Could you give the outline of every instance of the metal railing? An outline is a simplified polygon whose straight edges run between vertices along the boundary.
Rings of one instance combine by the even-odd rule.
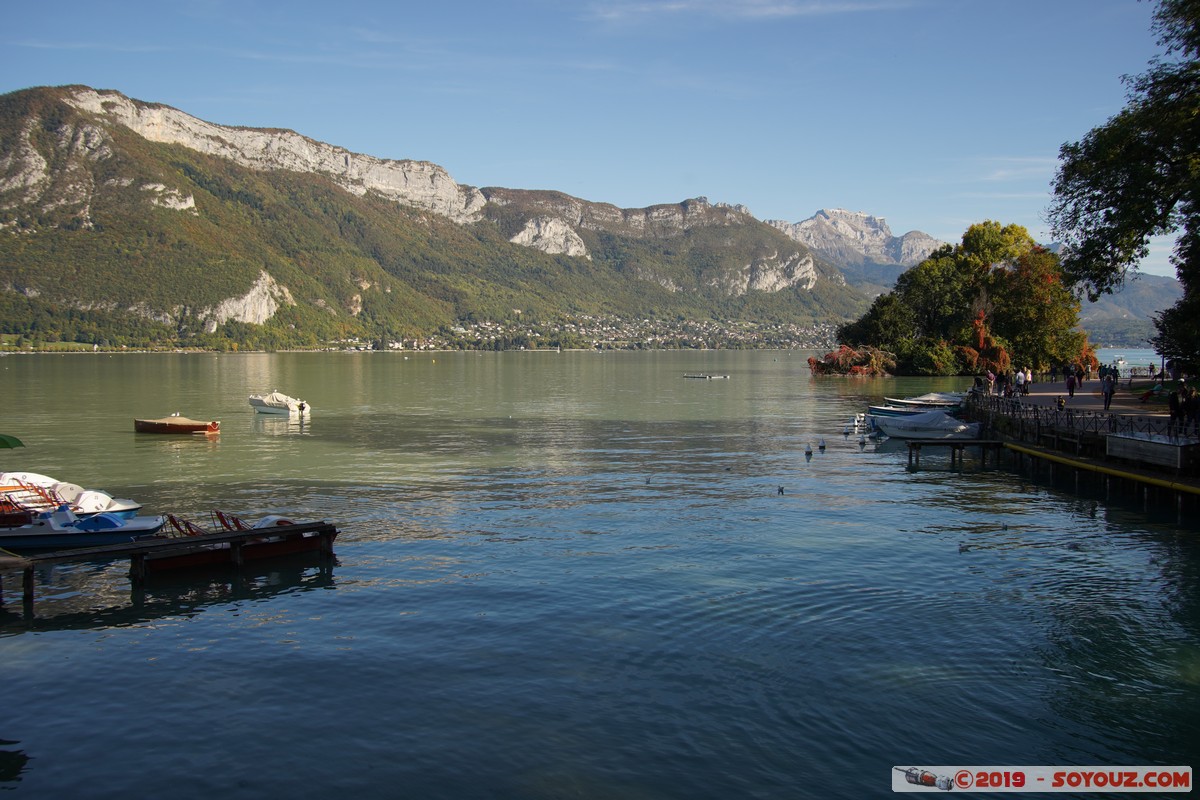
[[[1107,411],[1092,411],[1068,408],[1062,409],[1025,403],[1021,399],[973,393],[968,396],[965,412],[971,419],[984,422],[986,427],[998,433],[1035,441],[1047,435],[1076,440],[1086,436],[1099,437],[1111,434],[1155,434],[1177,439],[1184,443],[1200,441],[1196,436],[1187,436],[1183,426],[1173,424],[1168,418],[1125,414]]]

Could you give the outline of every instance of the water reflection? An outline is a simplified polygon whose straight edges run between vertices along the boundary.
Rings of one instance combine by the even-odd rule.
[[[8,783],[19,782],[21,773],[30,759],[21,749],[10,749],[12,745],[18,745],[19,741],[0,739],[0,783]]]
[[[11,603],[14,592],[6,592],[7,605],[0,607],[0,637],[32,632],[129,627],[164,618],[189,618],[204,613],[207,609],[248,600],[259,600],[293,593],[336,588],[333,569],[337,564],[316,553],[304,553],[244,564],[240,569],[218,566],[149,575],[143,585],[130,584],[125,573],[126,562],[61,566],[45,570],[39,579],[39,595],[32,616],[27,608],[20,612]]]
[[[273,436],[304,435],[312,433],[312,424],[310,415],[276,415],[254,414],[252,421],[252,429],[255,433]]]

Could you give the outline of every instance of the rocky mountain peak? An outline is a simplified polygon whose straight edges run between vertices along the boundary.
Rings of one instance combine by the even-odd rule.
[[[839,267],[853,267],[867,265],[887,265],[907,268],[916,265],[943,243],[919,231],[911,231],[900,237],[895,237],[884,218],[865,213],[839,209],[822,209],[808,219],[796,223],[774,220],[766,221],[792,238],[806,245]]]

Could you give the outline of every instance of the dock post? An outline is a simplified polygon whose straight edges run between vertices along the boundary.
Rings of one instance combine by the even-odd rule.
[[[25,616],[31,617],[33,613],[34,593],[34,568],[31,564],[23,570],[23,608]]]
[[[146,553],[136,553],[131,555],[130,570],[130,575],[131,583],[138,585],[144,584],[146,577]]]

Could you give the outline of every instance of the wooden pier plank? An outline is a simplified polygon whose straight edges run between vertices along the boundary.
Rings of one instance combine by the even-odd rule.
[[[229,544],[229,549],[218,551],[228,555],[223,561],[237,567],[242,567],[246,555],[245,548],[256,545],[256,540],[272,539],[287,542],[310,536],[318,538],[316,549],[325,556],[333,555],[333,540],[339,532],[335,525],[324,521],[246,529],[247,530],[224,531],[192,536],[149,538],[123,543],[0,558],[0,573],[21,571],[26,614],[32,614],[35,585],[35,568],[48,565],[128,558],[130,562],[130,579],[135,585],[144,582],[154,562],[210,553],[213,545]]]

